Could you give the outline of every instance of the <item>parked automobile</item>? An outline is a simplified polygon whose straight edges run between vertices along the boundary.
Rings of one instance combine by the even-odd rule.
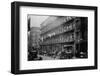
[[[87,53],[85,52],[80,52],[76,54],[77,58],[87,58]]]
[[[36,60],[42,60],[42,58],[40,57],[38,57],[38,51],[35,49],[34,49],[30,51],[28,55],[28,59],[29,61]]]

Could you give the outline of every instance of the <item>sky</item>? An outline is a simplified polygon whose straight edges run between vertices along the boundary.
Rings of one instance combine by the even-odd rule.
[[[40,27],[40,24],[48,18],[49,16],[37,15],[28,15],[28,18],[31,18],[30,27]]]

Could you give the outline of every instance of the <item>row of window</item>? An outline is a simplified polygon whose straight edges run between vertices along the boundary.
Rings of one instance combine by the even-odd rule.
[[[67,24],[65,25],[59,26],[61,27],[56,28],[50,32],[46,34],[40,36],[44,37],[43,38],[43,39],[57,35],[65,32],[68,32],[74,29],[75,27],[75,23],[72,23],[68,25]]]
[[[45,44],[58,43],[69,42],[74,41],[74,34],[73,33],[71,34],[65,34],[67,33],[60,35],[55,37],[49,38],[45,40],[42,41],[44,45]]]

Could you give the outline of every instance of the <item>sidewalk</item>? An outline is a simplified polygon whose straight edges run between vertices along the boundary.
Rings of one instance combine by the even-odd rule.
[[[38,55],[38,57],[42,57],[44,61],[45,60],[55,60],[55,58],[47,57],[49,56]]]

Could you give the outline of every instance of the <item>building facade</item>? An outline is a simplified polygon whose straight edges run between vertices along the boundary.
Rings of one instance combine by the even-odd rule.
[[[49,56],[55,58],[62,59],[71,58],[78,57],[81,51],[82,52],[84,51],[86,54],[87,57],[87,18],[85,17],[73,17],[69,16],[71,17],[58,16],[54,16],[54,17],[51,16],[41,24],[41,30],[40,28],[41,34],[40,33],[41,40],[41,44],[40,42],[41,50],[41,54]]]
[[[40,37],[40,28],[38,27],[32,27],[30,32],[30,36],[31,46],[37,48],[39,47]]]

